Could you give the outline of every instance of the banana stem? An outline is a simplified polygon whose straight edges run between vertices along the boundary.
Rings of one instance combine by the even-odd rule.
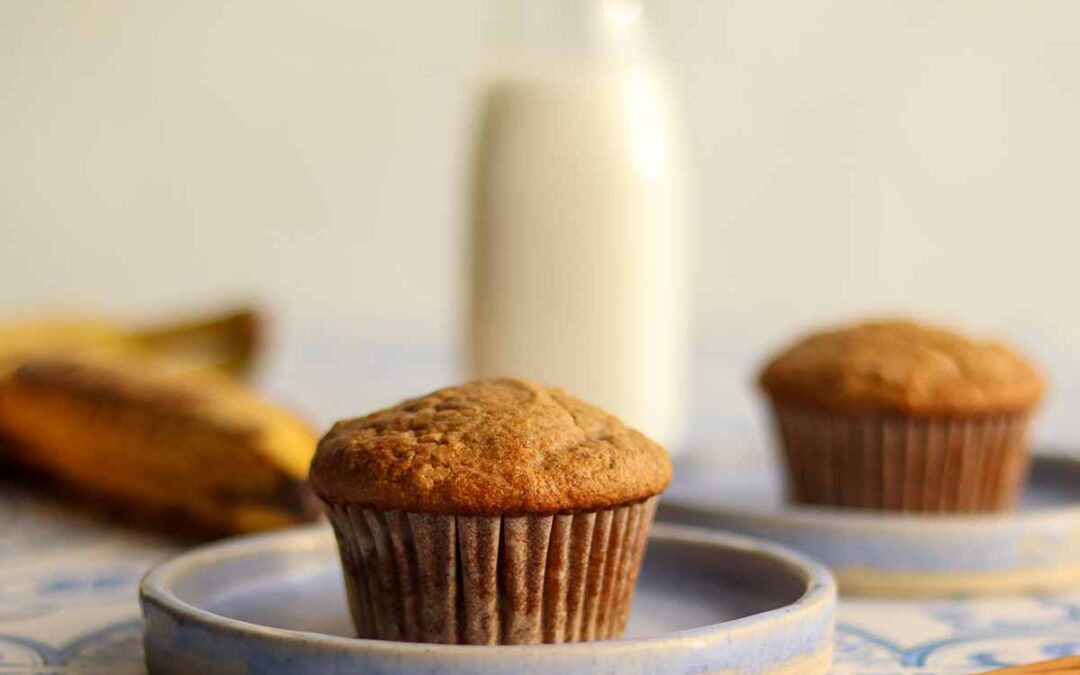
[[[254,309],[248,308],[218,316],[198,318],[131,331],[128,337],[144,348],[177,356],[211,369],[220,370],[235,376],[242,376],[249,373],[261,344],[262,330],[262,319]]]

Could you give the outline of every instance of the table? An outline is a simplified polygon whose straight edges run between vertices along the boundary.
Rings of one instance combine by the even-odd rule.
[[[0,673],[104,675],[143,675],[141,622],[136,595],[139,579],[150,566],[180,550],[178,543],[104,522],[17,485],[0,483]],[[899,600],[841,599],[833,673],[840,675],[940,675],[976,672],[990,668],[1080,653],[1080,591],[1059,596],[905,601]]]

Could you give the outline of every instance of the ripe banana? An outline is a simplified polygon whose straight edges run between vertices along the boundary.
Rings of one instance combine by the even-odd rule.
[[[9,439],[12,458],[53,478],[80,493],[179,531],[211,536],[266,529],[313,518],[316,514],[304,482],[316,439],[309,427],[285,411],[265,403],[242,386],[220,374],[191,369],[185,362],[115,346],[110,348],[26,359],[0,381],[0,428]]]
[[[143,328],[130,328],[100,320],[77,318],[0,323],[0,377],[26,359],[37,356],[90,349],[139,348],[171,355],[188,363],[192,369],[216,370],[232,375],[243,375],[251,368],[260,338],[260,319],[253,310],[247,309],[219,316],[200,317],[162,326]]]
[[[48,354],[78,348],[102,349],[123,345],[129,340],[108,323],[89,320],[46,320],[34,322],[0,324],[0,377],[18,365],[22,360],[41,354]]]

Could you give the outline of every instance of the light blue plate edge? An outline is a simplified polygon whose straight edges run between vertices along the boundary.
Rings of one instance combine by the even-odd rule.
[[[834,579],[823,566],[782,546],[738,535],[722,534],[688,526],[656,524],[650,533],[650,539],[735,549],[780,561],[805,579],[806,592],[793,604],[736,620],[655,637],[554,645],[483,647],[408,643],[349,638],[268,627],[227,618],[184,602],[171,591],[177,578],[223,559],[277,549],[322,546],[331,535],[322,525],[254,536],[203,546],[159,565],[145,576],[140,587],[140,601],[146,621],[145,648],[152,673],[209,674],[219,672],[285,673],[305,668],[320,673],[370,672],[391,673],[435,672],[447,675],[512,672],[528,674],[580,672],[671,673],[729,669],[740,672],[770,672],[831,652],[837,593]]]
[[[668,497],[662,498],[657,516],[660,521],[713,528],[778,542],[815,558],[837,572],[866,569],[910,573],[1005,572],[1080,565],[1080,485],[1076,485],[1076,504],[1002,514],[954,515],[926,515],[834,509],[792,504],[779,514],[741,509],[737,504],[709,505]],[[1071,473],[1080,469],[1080,458],[1063,455],[1036,455],[1033,462],[1065,464]]]

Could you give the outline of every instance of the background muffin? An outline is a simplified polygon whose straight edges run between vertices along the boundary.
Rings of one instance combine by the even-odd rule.
[[[353,618],[360,637],[471,644],[516,644],[614,638],[623,632],[657,497],[670,482],[671,468],[665,450],[615,418],[560,391],[522,380],[498,379],[444,389],[368,416],[337,423],[321,441],[311,466],[310,483],[324,503],[338,539]]]
[[[808,336],[774,357],[762,371],[759,383],[769,398],[787,463],[790,492],[795,501],[828,505],[916,511],[988,511],[1006,509],[1014,504],[1026,470],[1026,434],[1029,417],[1042,395],[1045,384],[1036,369],[1008,348],[996,343],[974,341],[948,331],[904,321],[873,322]]]

